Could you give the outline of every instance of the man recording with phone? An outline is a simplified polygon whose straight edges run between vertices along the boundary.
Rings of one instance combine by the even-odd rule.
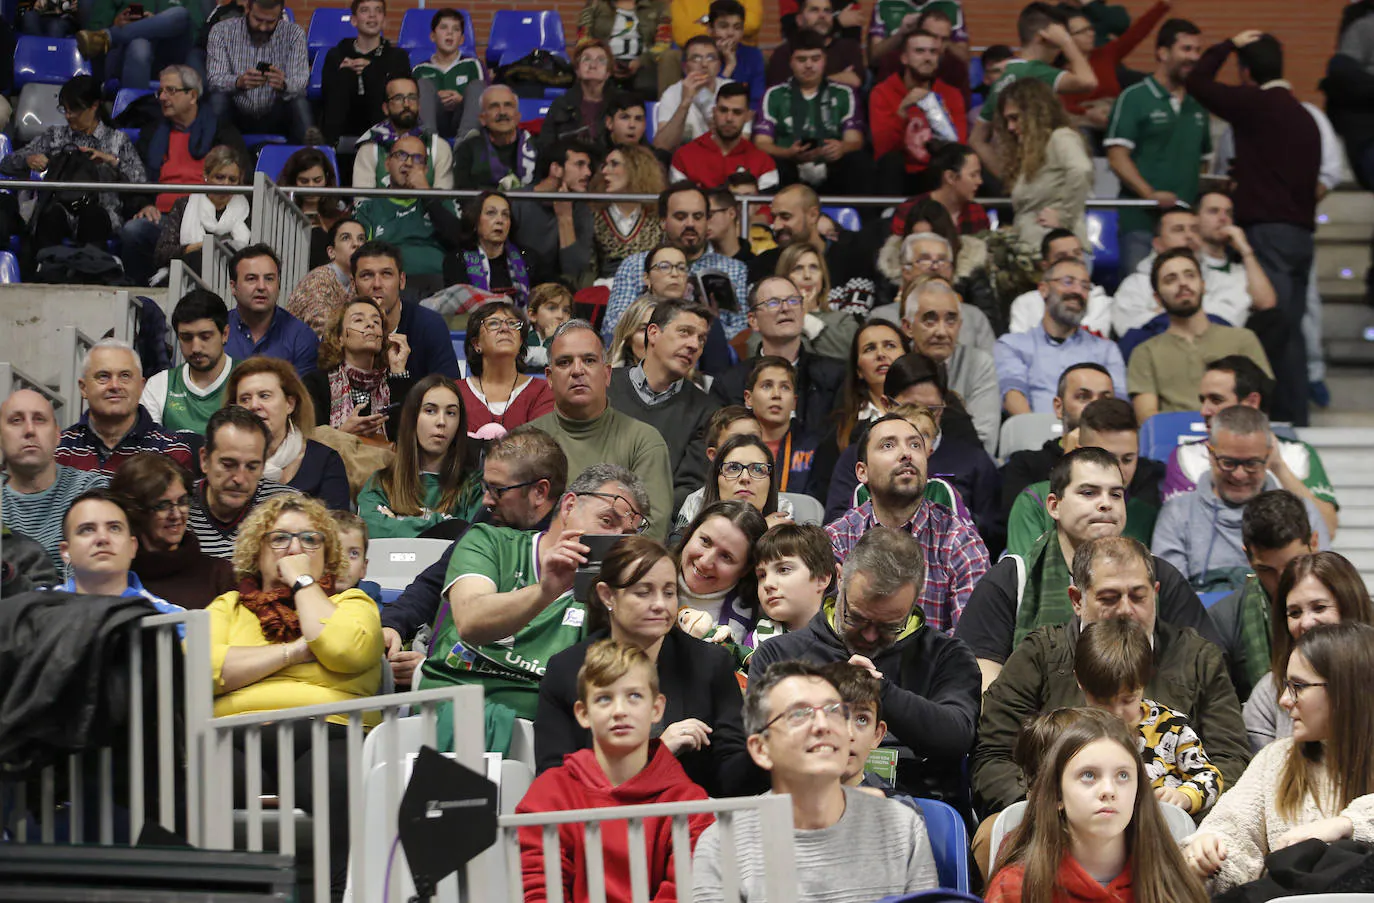
[[[304,29],[290,21],[283,21],[284,7],[282,0],[249,0],[245,16],[222,20],[209,32],[207,65],[211,107],[221,121],[232,121],[241,132],[285,134],[291,144],[319,144],[320,136],[312,124],[311,109],[306,95],[309,67]]]
[[[428,686],[477,684],[483,687],[486,701],[508,707],[519,717],[534,719],[539,685],[551,656],[582,640],[587,632],[585,603],[574,598],[573,587],[578,570],[598,567],[591,545],[583,542],[583,536],[641,533],[647,526],[648,494],[640,478],[625,467],[599,463],[583,471],[560,498],[547,532],[532,532],[483,524],[474,525],[455,546],[446,577],[448,609],[440,611],[428,657],[421,667],[417,690]]]

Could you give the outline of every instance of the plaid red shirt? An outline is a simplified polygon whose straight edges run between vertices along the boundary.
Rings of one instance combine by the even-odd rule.
[[[965,207],[958,223],[959,235],[972,235],[991,230],[991,222],[985,209],[976,202],[970,202]],[[930,197],[930,192],[909,199],[897,207],[892,220],[892,234],[903,237],[906,233],[906,220],[915,205]]]
[[[927,623],[937,630],[951,634],[975,586],[990,567],[990,559],[984,543],[973,524],[943,505],[925,499],[904,527],[920,542],[925,557],[926,575],[921,595],[921,603]],[[878,525],[870,501],[850,511],[826,527],[836,559],[842,564],[863,534]]]

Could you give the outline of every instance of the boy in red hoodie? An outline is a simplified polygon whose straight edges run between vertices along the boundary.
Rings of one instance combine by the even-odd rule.
[[[665,704],[654,663],[641,649],[606,639],[591,645],[578,675],[578,700],[573,708],[576,719],[593,735],[593,747],[564,756],[564,765],[547,770],[536,778],[515,811],[529,813],[707,799],[706,791],[690,780],[670,751],[658,740],[650,740],[651,727],[662,720]],[[672,858],[671,819],[647,819],[644,826],[651,898],[656,903],[675,903],[676,893]],[[627,822],[604,822],[602,829],[606,899],[612,903],[629,903],[631,895]],[[560,826],[563,898],[573,903],[589,902],[584,830],[581,824]],[[543,903],[547,898],[542,837],[538,828],[522,828],[519,833],[525,903]],[[707,814],[689,819],[692,845],[713,819]]]

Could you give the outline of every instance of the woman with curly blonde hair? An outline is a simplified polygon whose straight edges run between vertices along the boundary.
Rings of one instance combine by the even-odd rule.
[[[1019,79],[1000,93],[994,123],[997,146],[1001,149],[1004,182],[1010,187],[1014,211],[1013,233],[1020,243],[1036,249],[1046,233],[1055,228],[1069,228],[1077,234],[1084,247],[1089,247],[1085,217],[1086,201],[1094,182],[1094,166],[1081,136],[1070,124],[1068,116],[1052,88],[1036,79]]]
[[[613,279],[621,262],[632,254],[653,249],[661,242],[661,229],[655,202],[626,201],[594,204],[595,278]],[[610,151],[590,186],[590,192],[658,195],[666,188],[666,180],[662,166],[652,152],[641,146],[618,145]]]
[[[358,588],[335,593],[335,581],[344,569],[338,530],[327,509],[316,500],[293,494],[274,497],[257,506],[240,528],[232,560],[239,587],[218,597],[209,605],[214,713],[217,717],[357,700],[378,694],[381,686],[384,644],[377,605]],[[339,715],[326,725],[330,810],[346,813],[348,780],[347,719]],[[312,812],[312,734],[309,721],[299,721],[294,733],[296,804]],[[348,818],[330,818],[331,885],[343,890],[348,850]],[[261,732],[263,791],[274,792],[278,783],[277,730]],[[234,784],[241,795],[246,775],[236,775]],[[246,771],[246,764],[238,759],[236,771]]]
[[[377,302],[370,298],[356,297],[344,304],[333,314],[322,335],[318,353],[318,368],[300,379],[313,403],[316,426],[329,426],[358,436],[394,439],[397,434],[400,406],[414,381],[407,368],[410,350],[406,337],[388,330],[386,318]]]

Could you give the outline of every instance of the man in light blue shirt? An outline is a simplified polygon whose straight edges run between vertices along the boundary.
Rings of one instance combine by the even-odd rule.
[[[719,310],[719,320],[727,338],[732,338],[747,326],[746,315],[743,309],[748,287],[747,271],[744,264],[707,249],[706,223],[709,209],[705,194],[695,185],[688,182],[673,186],[660,195],[658,206],[664,243],[682,250],[688,261],[691,274],[698,275],[713,271],[721,273],[729,278],[734,290],[736,310]],[[624,259],[615,275],[606,312],[602,324],[602,337],[607,345],[611,343],[616,325],[630,305],[646,291],[644,262],[646,252],[638,252]]]
[[[225,352],[237,362],[256,355],[281,358],[292,364],[302,377],[317,368],[318,338],[310,327],[277,305],[280,288],[280,261],[275,252],[266,244],[259,243],[250,245],[236,252],[229,262],[230,283],[236,306],[228,314],[229,337],[225,347]]]
[[[1066,258],[1053,264],[1046,272],[1038,289],[1047,302],[1041,323],[1028,332],[1003,334],[993,348],[1003,407],[1009,415],[1052,412],[1059,378],[1066,368],[1079,363],[1097,363],[1108,369],[1118,397],[1125,398],[1126,375],[1124,362],[1117,345],[1080,328],[1092,288],[1087,268],[1080,262]]]

